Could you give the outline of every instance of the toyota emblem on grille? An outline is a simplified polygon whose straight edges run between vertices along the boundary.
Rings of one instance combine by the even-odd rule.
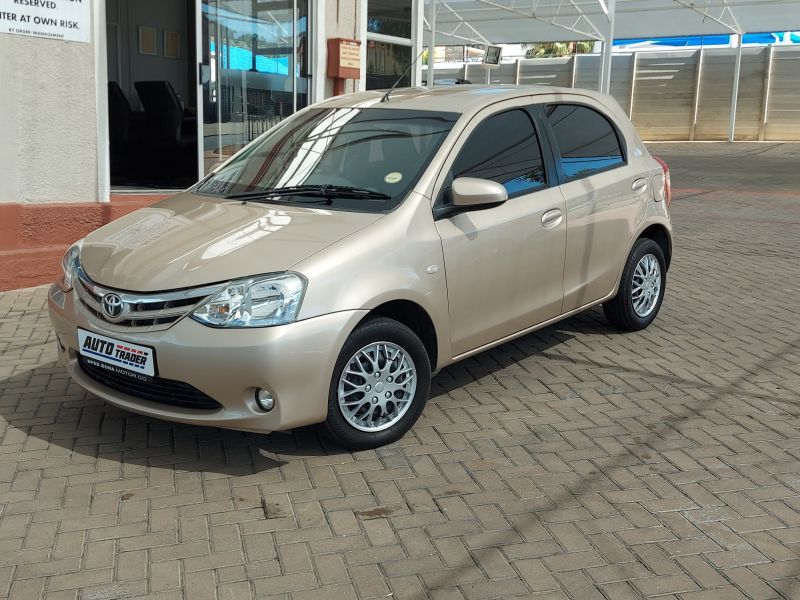
[[[124,303],[119,295],[115,293],[110,293],[103,296],[102,301],[102,312],[106,319],[115,323],[122,321],[124,317],[125,307]]]

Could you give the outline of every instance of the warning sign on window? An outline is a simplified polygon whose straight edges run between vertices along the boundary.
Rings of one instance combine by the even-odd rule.
[[[89,43],[91,39],[91,0],[0,0],[0,33],[39,37],[61,40]]]

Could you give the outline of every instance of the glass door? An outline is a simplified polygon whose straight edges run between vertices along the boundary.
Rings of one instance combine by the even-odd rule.
[[[245,145],[308,103],[308,0],[200,0],[200,90],[203,120],[199,127],[201,159],[204,174],[220,161],[224,161]]]

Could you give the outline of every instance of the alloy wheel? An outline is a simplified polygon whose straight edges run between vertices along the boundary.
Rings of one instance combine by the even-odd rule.
[[[417,381],[417,372],[413,361],[408,353],[400,346],[391,342],[380,341],[368,344],[360,349],[348,360],[339,380],[337,393],[339,409],[349,424],[356,429],[367,432],[381,431],[393,426],[403,417],[410,407],[416,391]]]
[[[633,274],[633,280],[631,288],[631,296],[634,312],[641,318],[646,318],[655,310],[661,291],[661,270],[659,260],[652,254],[645,254],[638,262]]]

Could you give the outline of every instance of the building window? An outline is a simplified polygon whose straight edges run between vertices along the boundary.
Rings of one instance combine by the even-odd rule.
[[[383,89],[391,87],[402,76],[398,84],[399,87],[411,86],[411,73],[406,73],[412,61],[412,21],[413,15],[412,0],[368,0],[367,17],[366,82],[366,89]]]
[[[412,0],[368,0],[368,15],[367,32],[411,39]]]
[[[367,47],[366,89],[380,89],[389,88],[403,75],[398,87],[410,87],[410,73],[404,73],[410,64],[412,48],[408,46],[368,40]]]

